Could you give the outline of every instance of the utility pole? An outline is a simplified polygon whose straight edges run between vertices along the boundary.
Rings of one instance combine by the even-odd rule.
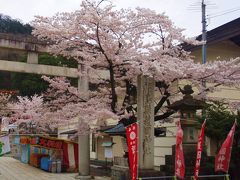
[[[202,0],[201,6],[202,8],[202,41],[206,42],[202,45],[202,64],[205,64],[206,63],[207,51],[206,53],[207,43],[206,45],[207,41],[207,37],[206,22],[206,5],[204,1],[205,0]]]
[[[206,53],[207,49],[207,37],[206,22],[206,5],[204,1],[205,0],[202,0],[201,8],[202,10],[202,41],[204,41],[204,44],[202,46],[202,64],[205,64],[206,63],[207,53],[206,55],[207,51]],[[206,82],[204,79],[202,82],[203,87],[206,88]],[[202,115],[205,115],[206,113],[204,109],[203,108]],[[206,97],[206,94],[204,94],[204,97]]]

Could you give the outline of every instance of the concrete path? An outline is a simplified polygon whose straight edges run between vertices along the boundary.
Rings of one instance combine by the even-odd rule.
[[[41,170],[37,168],[31,166],[27,164],[22,163],[19,161],[10,157],[0,157],[0,180],[76,180],[75,177],[78,174],[74,173],[49,173]],[[108,177],[97,177],[94,179],[103,180],[110,180],[110,178]]]

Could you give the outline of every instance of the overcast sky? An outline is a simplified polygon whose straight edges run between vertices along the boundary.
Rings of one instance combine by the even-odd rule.
[[[111,0],[115,5],[120,8],[136,7],[138,6],[152,9],[160,13],[165,12],[175,24],[177,26],[186,29],[184,32],[187,36],[195,36],[201,34],[201,13],[200,0]],[[34,19],[34,15],[51,16],[58,12],[69,12],[78,9],[81,2],[81,0],[0,0],[0,13],[6,15],[19,19],[25,23],[29,22]],[[240,17],[240,0],[210,0],[207,4],[207,15],[213,18],[208,18],[208,25],[207,29],[210,30],[216,27],[226,23],[230,21]],[[195,10],[188,10],[192,8],[192,4]]]

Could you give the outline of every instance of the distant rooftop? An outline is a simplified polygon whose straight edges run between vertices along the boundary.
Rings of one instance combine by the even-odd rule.
[[[234,20],[220,26],[209,31],[207,31],[207,44],[211,44],[226,40],[229,40],[240,46],[240,18],[238,18]],[[201,47],[201,46],[188,45],[184,45],[184,49],[190,51],[188,50],[192,50]],[[200,41],[202,40],[202,35],[198,35],[196,39]]]

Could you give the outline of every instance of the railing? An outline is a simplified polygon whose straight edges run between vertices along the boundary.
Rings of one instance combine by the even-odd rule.
[[[157,177],[140,177],[136,179],[141,180],[154,180],[169,179],[175,180],[179,179],[175,176],[159,176]],[[198,176],[198,179],[205,178],[210,179],[212,178],[223,177],[224,180],[230,180],[230,175],[228,174],[225,174],[221,175],[202,175]],[[194,176],[187,176],[186,178],[194,180]]]

